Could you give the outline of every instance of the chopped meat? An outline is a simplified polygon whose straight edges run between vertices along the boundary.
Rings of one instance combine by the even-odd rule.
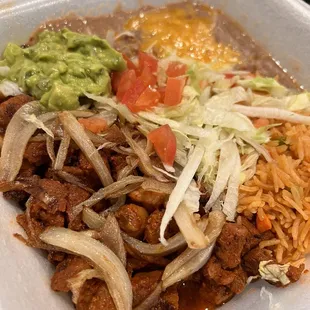
[[[91,267],[83,258],[76,256],[69,256],[60,263],[57,265],[56,270],[51,280],[51,285],[52,289],[56,291],[69,292],[69,287],[67,281],[73,277],[77,276],[79,272],[83,270],[91,268]]]
[[[96,173],[92,170],[84,170],[79,167],[69,166],[64,166],[62,170],[76,177],[86,186],[95,190],[98,190],[101,186],[102,188],[102,184],[99,178]]]
[[[138,260],[146,261],[147,262],[151,265],[159,266],[164,267],[171,262],[170,261],[170,260],[164,257],[148,255],[145,255],[141,254],[134,250],[125,243],[125,247],[127,254],[128,254],[134,258],[135,258]]]
[[[133,237],[137,237],[141,236],[144,232],[146,225],[148,214],[146,210],[145,209],[134,204],[130,204],[122,206],[118,211],[117,211],[115,215],[119,223],[121,229],[127,233],[129,235]]]
[[[79,296],[76,307],[77,310],[116,310],[113,300],[111,296],[105,283],[98,279],[92,279],[86,281],[81,288]]]
[[[259,264],[261,261],[265,261],[272,260],[273,257],[267,249],[260,249],[258,246],[247,253],[243,258],[243,264],[242,264],[245,271],[251,276],[255,276],[259,274]]]
[[[300,278],[305,268],[305,264],[301,264],[299,267],[291,266],[289,268],[287,274],[286,274],[288,278],[289,278],[292,283],[297,282]]]
[[[66,258],[67,254],[63,252],[55,251],[50,251],[48,254],[48,260],[54,265],[58,265],[60,263]]]
[[[33,99],[32,97],[25,95],[17,95],[19,96],[12,97],[5,101],[0,104],[0,127],[4,129],[6,128],[13,116],[17,111],[17,110],[25,104],[32,101]]]
[[[202,272],[205,278],[215,281],[218,285],[226,285],[230,284],[234,281],[235,277],[235,276],[234,272],[226,270],[223,269],[220,262],[216,257],[217,256],[212,256],[205,266],[202,268]]]
[[[159,243],[160,231],[161,220],[162,220],[164,213],[164,211],[156,210],[148,217],[146,226],[145,231],[145,235],[144,237],[147,242],[151,244],[154,244]]]
[[[177,288],[177,284],[166,289],[166,291],[162,294],[161,299],[162,300],[164,301],[166,305],[169,305],[169,309],[174,310],[178,310],[179,308],[179,296]]]
[[[158,284],[161,279],[162,273],[162,271],[151,271],[153,272],[148,272],[138,273],[132,278],[131,283],[132,281],[133,297],[133,307],[137,306],[149,296],[154,290]]]
[[[162,219],[164,214],[164,210],[155,210],[148,218],[145,230],[145,234],[144,237],[147,242],[153,244],[159,243],[159,234],[161,222]],[[169,224],[166,230],[165,234],[165,238],[169,238],[178,232],[178,228],[174,220],[172,220]]]
[[[3,196],[5,199],[12,200],[20,204],[20,205],[24,205],[25,203],[28,199],[30,195],[24,191],[20,190],[12,190],[3,193]]]
[[[82,152],[80,152],[78,160],[78,167],[82,169],[83,170],[92,170],[93,172],[93,167],[86,157]],[[107,151],[101,150],[99,152],[103,160],[107,167],[109,167],[109,164]]]
[[[114,44],[115,49],[129,57],[133,57],[137,55],[139,49],[140,43],[136,36],[133,37],[133,36],[124,35],[114,42],[115,46]]]
[[[206,279],[214,281],[217,285],[222,286],[220,285],[228,286],[231,290],[233,292],[237,294],[241,293],[245,289],[247,279],[247,275],[243,269],[239,266],[232,270],[224,270],[221,265],[219,260],[214,256],[212,256],[206,265],[202,269],[203,274]]]
[[[45,142],[30,142],[27,146],[23,157],[29,161],[29,163],[33,164],[37,166],[40,166],[49,162],[49,158]]]
[[[216,256],[220,259],[221,263],[224,268],[234,268],[238,266],[241,262],[241,255],[243,248],[245,244],[248,233],[247,229],[242,225],[230,223],[226,223],[224,226],[222,231],[217,241]]]
[[[67,203],[67,211],[69,223],[68,227],[73,230],[79,231],[84,229],[87,227],[86,226],[82,220],[82,214],[80,214],[75,218],[73,218],[72,213],[73,207],[88,199],[91,196],[88,192],[81,188],[75,185],[70,184],[66,184],[67,190],[68,190]]]
[[[142,269],[151,264],[147,261],[141,260],[143,259],[138,259],[133,257],[129,257],[128,259],[127,257],[127,264],[126,268],[129,275],[131,275],[134,271]]]
[[[111,173],[114,180],[118,180],[118,176],[121,171],[127,166],[126,157],[126,155],[116,154],[118,155],[112,155],[109,159],[109,161],[111,169]]]
[[[247,218],[243,216],[239,216],[237,219],[237,223],[243,225],[248,231],[248,233],[244,247],[241,255],[243,256],[244,255],[252,249],[259,245],[260,242],[264,240],[269,240],[273,238],[274,238],[274,234],[269,230],[263,233],[260,233],[255,226],[255,225],[250,222]]]
[[[234,293],[226,286],[219,286],[215,284],[215,282],[209,280],[205,280],[202,284],[199,291],[200,292],[200,296],[203,301],[205,301],[205,303],[214,305],[219,306],[227,302],[233,297]]]
[[[163,206],[167,196],[166,194],[153,192],[151,191],[147,191],[141,188],[138,188],[138,189],[132,192],[128,195],[131,200],[135,203],[141,205],[147,209],[150,213],[157,209],[158,209]]]
[[[119,144],[122,144],[126,142],[126,138],[125,137],[119,128],[116,124],[114,124],[108,128],[104,133],[104,138],[108,141]]]
[[[228,286],[232,292],[236,294],[240,294],[245,289],[247,281],[247,277],[248,279],[246,272],[241,268],[243,267],[239,266],[237,268],[233,270],[234,278],[234,279]]]
[[[44,225],[44,227],[52,226],[63,227],[65,223],[65,220],[64,213],[59,211],[53,212],[51,212],[50,208],[44,203],[41,201],[37,199],[33,198],[31,202],[29,205],[31,218],[39,222]]]

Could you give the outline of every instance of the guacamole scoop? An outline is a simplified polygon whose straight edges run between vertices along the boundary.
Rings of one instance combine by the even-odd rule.
[[[126,68],[126,64],[121,54],[111,48],[107,42],[96,36],[81,34],[72,32],[65,28],[61,32],[44,31],[38,35],[37,44],[26,48],[22,48],[12,42],[8,44],[3,54],[4,59],[0,63],[0,65],[10,66],[10,70],[7,79],[17,83],[25,92],[40,100],[43,105],[50,110],[69,110],[79,108],[79,97],[83,96],[85,92],[97,95],[104,95],[110,93],[111,85],[109,71],[122,71]]]

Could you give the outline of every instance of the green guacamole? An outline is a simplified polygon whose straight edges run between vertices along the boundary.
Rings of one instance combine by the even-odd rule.
[[[13,43],[8,44],[3,54],[4,60],[0,62],[0,65],[5,65],[11,67],[7,78],[16,83],[27,93],[40,100],[43,105],[50,110],[67,110],[79,108],[79,97],[83,96],[85,92],[97,95],[104,95],[110,92],[111,87],[109,71],[121,71],[126,68],[126,64],[121,54],[111,48],[107,42],[96,36],[86,35],[72,32],[67,29],[65,29],[60,32],[43,31],[39,36],[36,44],[30,47],[24,49]]]

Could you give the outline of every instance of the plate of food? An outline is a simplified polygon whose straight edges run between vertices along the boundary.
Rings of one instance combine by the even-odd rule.
[[[0,309],[51,309],[164,310],[241,309],[309,309],[310,303],[307,291],[310,286],[306,260],[310,247],[310,103],[307,50],[297,45],[308,38],[308,7],[300,1],[283,1],[280,8],[276,1],[229,1],[156,3],[151,1],[142,5],[130,0],[115,9],[114,1],[91,1],[86,5],[76,1],[42,1],[5,2],[0,11],[0,20],[4,28],[0,66],[0,125],[1,137],[0,182],[2,216],[0,220],[1,256],[1,275]],[[271,24],[275,30],[266,33]]]

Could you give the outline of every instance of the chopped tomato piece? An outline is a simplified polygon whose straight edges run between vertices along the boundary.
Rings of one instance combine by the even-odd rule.
[[[128,89],[124,95],[121,101],[124,104],[132,111],[133,111],[133,106],[136,102],[140,96],[146,88],[147,87],[144,83],[139,77],[135,82],[133,86]]]
[[[155,58],[151,55],[140,51],[138,55],[139,61],[139,68],[141,73],[146,65],[147,66],[150,68],[150,69],[152,73],[156,73],[157,71],[158,66],[158,62],[156,58]]]
[[[118,93],[117,92],[120,82],[123,72],[112,72],[111,75],[111,79],[112,89],[114,93]]]
[[[155,89],[150,86],[148,86],[143,92],[138,99],[134,105],[133,105],[131,110],[136,113],[142,111],[148,110],[157,105],[160,99],[160,93]]]
[[[172,106],[177,105],[181,102],[184,86],[185,86],[186,78],[168,78],[167,80],[165,96],[164,103],[166,105]]]
[[[155,86],[157,82],[156,76],[155,78],[154,73],[153,75],[149,66],[144,66],[144,67],[139,78],[140,79],[141,79],[146,86],[150,86],[148,85]]]
[[[160,102],[162,103],[164,102],[166,87],[158,87],[158,89],[157,89],[160,95]]]
[[[79,118],[78,121],[84,128],[96,134],[97,134],[106,130],[108,126],[107,127],[107,122],[102,118],[98,118],[95,117],[91,118]]]
[[[199,86],[201,90],[204,90],[208,85],[208,81],[204,80],[202,80],[199,82]]]
[[[231,79],[232,78],[236,75],[234,74],[229,73],[225,74],[225,76],[226,79]]]
[[[257,128],[264,127],[269,125],[269,120],[265,118],[259,118],[253,121],[253,125]]]
[[[120,101],[122,101],[122,99],[126,92],[135,84],[136,78],[136,72],[133,70],[126,70],[128,71],[124,71],[121,78],[119,82],[117,93],[117,99]]]
[[[256,218],[256,226],[259,231],[260,232],[262,233],[266,231],[271,229],[272,227],[271,221],[270,220],[263,210],[261,210],[261,214],[263,215],[263,218],[260,218],[260,217],[257,213]]]
[[[127,64],[127,69],[129,70],[133,70],[137,71],[138,69],[136,65],[131,61],[131,59],[124,54],[122,54],[123,57]]]
[[[176,61],[174,62],[169,63],[168,67],[166,71],[167,76],[170,77],[176,77],[181,76],[186,74],[187,69],[187,65]]]
[[[176,153],[176,138],[169,125],[164,125],[152,131],[148,134],[148,139],[153,143],[155,151],[165,165],[173,166],[174,161]]]

